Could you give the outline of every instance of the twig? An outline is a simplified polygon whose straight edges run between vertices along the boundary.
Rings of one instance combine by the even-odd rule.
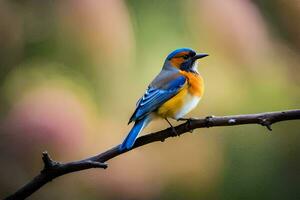
[[[300,119],[300,110],[290,110],[288,111],[284,111],[264,113],[257,114],[239,115],[218,117],[210,116],[203,119],[192,119],[182,124],[175,127],[176,133],[170,128],[142,136],[137,139],[132,149],[154,142],[163,141],[170,137],[178,136],[198,128],[206,128],[218,126],[231,126],[247,124],[258,124],[267,127],[271,132],[271,125],[277,122],[283,121]],[[106,168],[107,164],[103,163],[113,158],[130,150],[120,151],[119,149],[119,145],[118,145],[98,155],[78,161],[64,163],[60,163],[52,160],[46,151],[44,152],[42,157],[44,164],[44,168],[39,174],[13,194],[6,198],[6,200],[14,200],[25,199],[44,185],[57,177],[70,173],[92,168]]]

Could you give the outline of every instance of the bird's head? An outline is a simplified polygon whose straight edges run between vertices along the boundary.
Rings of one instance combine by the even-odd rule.
[[[164,67],[174,67],[176,68],[184,71],[198,73],[197,68],[197,60],[204,57],[208,56],[208,54],[195,54],[197,53],[193,50],[189,48],[179,48],[181,49],[177,49],[172,52],[167,56]]]

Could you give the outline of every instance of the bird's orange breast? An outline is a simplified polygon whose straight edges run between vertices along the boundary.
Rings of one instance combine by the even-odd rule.
[[[179,93],[166,102],[157,110],[157,114],[161,117],[165,118],[170,117],[176,119],[180,118],[186,114],[196,106],[204,92],[204,86],[202,77],[200,75],[189,72],[181,71],[180,74],[181,74],[187,78],[187,80],[185,84],[181,90],[180,89]]]
[[[202,77],[198,74],[192,73],[193,72],[180,71],[180,75],[181,74],[187,78],[188,87],[188,91],[192,96],[196,96],[201,97],[203,95],[204,91],[204,86]]]

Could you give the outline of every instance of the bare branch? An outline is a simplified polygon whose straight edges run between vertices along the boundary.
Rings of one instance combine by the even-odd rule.
[[[159,141],[165,141],[166,138],[178,136],[198,128],[206,128],[218,126],[231,126],[247,124],[258,124],[267,127],[267,129],[271,131],[271,125],[277,122],[283,121],[300,119],[300,110],[290,110],[288,111],[284,111],[264,113],[257,114],[239,115],[218,117],[210,116],[203,119],[191,119],[184,123],[175,127],[176,133],[170,128],[142,136],[137,139],[132,149],[151,143]],[[119,149],[119,145],[118,145],[98,155],[81,160],[67,163],[60,163],[52,160],[46,151],[44,152],[42,157],[44,164],[44,169],[35,177],[29,182],[20,188],[17,192],[6,198],[8,200],[25,199],[41,187],[55,178],[70,173],[92,168],[106,168],[107,164],[103,163],[113,158],[130,150],[120,151]]]

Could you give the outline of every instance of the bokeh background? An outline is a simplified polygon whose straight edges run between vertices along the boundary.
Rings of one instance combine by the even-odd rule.
[[[190,47],[200,52],[210,53],[209,57],[201,60],[199,70],[205,79],[206,91],[201,103],[189,116],[203,117],[209,115],[232,115],[300,108],[300,0],[201,0],[197,1],[163,0],[125,0],[68,0],[64,1],[48,0],[1,0],[0,5],[0,139],[0,198],[10,194],[33,177],[42,167],[41,152],[47,149],[55,160],[64,161],[77,160],[103,151],[121,142],[131,127],[126,124],[135,107],[135,102],[143,93],[147,85],[160,70],[165,57],[171,51],[180,47]],[[105,170],[95,169],[80,172],[55,179],[29,198],[35,200],[65,199],[82,200],[102,199],[106,200],[125,199],[300,199],[300,121],[292,121],[274,124],[272,134],[263,127],[254,125],[200,129],[184,136],[145,146],[109,161],[109,168]],[[169,127],[164,121],[155,121],[143,132],[150,132]]]

